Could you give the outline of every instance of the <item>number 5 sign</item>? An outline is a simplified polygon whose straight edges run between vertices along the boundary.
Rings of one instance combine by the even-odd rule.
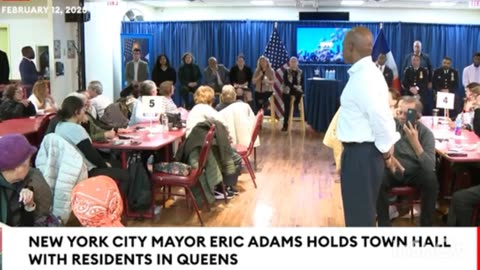
[[[160,113],[161,108],[160,107],[160,97],[158,96],[142,96],[142,111],[143,113],[154,114]]]
[[[436,106],[437,108],[448,109],[454,109],[454,106],[455,94],[451,93],[439,92],[437,94],[437,99]]]

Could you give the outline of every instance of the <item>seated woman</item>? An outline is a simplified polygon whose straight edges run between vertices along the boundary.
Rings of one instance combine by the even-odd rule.
[[[220,103],[214,108],[218,111],[222,110],[231,104],[235,102],[243,102],[242,100],[238,99],[237,98],[235,88],[231,85],[226,85],[222,87],[222,92],[220,96]]]
[[[476,83],[472,83],[467,86],[466,91],[466,96],[464,102],[464,107],[462,112],[458,114],[456,119],[461,119],[462,124],[462,128],[469,130],[474,130],[474,125],[475,111],[479,104],[478,100],[480,96],[480,85]],[[455,124],[456,120],[454,121],[449,121],[450,128],[455,128]]]
[[[158,93],[160,97],[161,107],[161,111],[163,112],[175,114],[179,113],[179,110],[174,102],[172,98],[174,91],[175,88],[172,81],[165,81],[160,84],[158,91]]]
[[[298,106],[303,93],[302,87],[303,83],[303,79],[302,70],[298,66],[298,59],[295,57],[291,57],[289,63],[290,65],[284,73],[283,76],[283,92],[282,96],[284,104],[284,117],[282,131],[287,131],[290,114],[290,107],[291,97],[295,97],[294,102],[294,109],[299,107]]]
[[[29,172],[30,168],[31,160],[32,155],[36,152],[36,148],[32,146],[24,136],[19,134],[10,134],[0,138],[0,170],[0,222],[10,226],[34,226],[34,212],[36,209],[36,205],[34,201],[34,193],[31,187],[28,186],[28,182],[24,180]]]
[[[38,81],[33,85],[32,95],[28,98],[35,107],[37,114],[45,114],[52,113],[57,111],[57,106],[55,102],[51,96],[48,92],[48,86],[46,82],[44,81]]]
[[[85,114],[86,116],[84,120],[81,124],[85,129],[93,141],[98,142],[105,142],[114,138],[119,133],[127,133],[132,132],[128,129],[122,128],[114,128],[98,120],[91,115],[88,111],[90,107],[90,102],[88,98],[84,94],[75,92],[68,95],[67,97],[75,97],[81,100],[85,107]],[[60,116],[57,116],[51,120],[47,129],[46,134],[51,133],[55,131],[56,126],[60,120]]]
[[[113,168],[111,163],[104,160],[97,150],[92,145],[92,141],[89,135],[81,125],[81,123],[85,121],[87,117],[85,113],[86,109],[84,102],[80,98],[73,96],[69,96],[63,101],[61,109],[58,111],[59,121],[55,128],[55,134],[60,136],[73,145],[78,148],[83,157],[84,161],[87,166],[89,177],[104,175],[108,176],[117,181],[117,183],[124,184],[128,184],[129,178],[128,172],[120,168]]]
[[[192,144],[199,147],[203,142],[204,135],[207,130],[201,130],[194,128],[199,124],[207,121],[216,123],[215,137],[218,145],[213,146],[214,152],[218,154],[217,156],[213,155],[209,157],[206,166],[206,177],[200,180],[204,187],[212,187],[222,182],[227,186],[227,195],[230,197],[238,193],[234,187],[238,181],[239,169],[241,162],[241,158],[231,146],[231,137],[227,127],[228,126],[223,116],[212,107],[215,97],[214,90],[208,86],[200,86],[194,94],[194,101],[196,104],[189,113],[186,123],[186,140],[183,145],[183,149],[193,149]],[[195,156],[189,155],[192,153],[183,153],[181,148],[177,153],[178,158],[184,156],[183,162],[188,161],[189,164],[195,164]],[[218,199],[223,199],[223,193],[218,185],[215,191],[207,192],[207,198],[210,200],[212,194]],[[218,151],[214,150],[217,146]],[[195,135],[189,136],[193,133]]]
[[[36,115],[36,110],[34,105],[28,100],[23,98],[23,90],[17,85],[12,84],[8,86],[4,92],[4,100],[0,106],[0,119],[4,120],[34,116]]]
[[[211,87],[207,86],[202,86],[197,89],[194,95],[194,101],[196,105],[194,106],[188,115],[186,123],[186,137],[188,137],[193,128],[199,123],[212,119],[220,122],[226,127],[227,125],[222,115],[218,112],[212,107],[214,100],[215,100],[214,91]]]
[[[140,85],[140,96],[134,101],[133,106],[132,114],[130,119],[129,126],[132,126],[142,122],[157,121],[159,120],[160,112],[156,113],[144,113],[142,106],[142,96],[157,96],[157,88],[154,82],[150,80],[145,80]]]

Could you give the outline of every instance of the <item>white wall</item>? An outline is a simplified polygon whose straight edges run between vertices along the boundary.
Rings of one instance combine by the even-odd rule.
[[[0,25],[6,25],[9,29],[9,52],[6,53],[9,55],[10,75],[10,79],[15,80],[20,80],[19,64],[22,59],[21,48],[25,46],[31,46],[35,51],[37,46],[42,46],[49,45],[52,32],[48,18],[48,12],[37,14],[15,14],[9,9],[10,13],[4,10],[6,12],[1,12],[0,21]],[[37,0],[39,1],[25,2],[0,2],[0,8],[13,7],[43,7],[47,6],[47,0]]]
[[[133,8],[139,9],[143,14],[146,20],[155,20],[154,13],[155,9],[129,2],[124,2],[118,1],[118,5],[114,6],[109,6],[104,2],[86,2],[85,6],[91,13],[91,21],[85,24],[86,62],[86,77],[87,83],[92,80],[98,80],[102,82],[104,89],[104,95],[113,98],[118,97],[121,90],[121,47],[120,42],[121,22],[126,11]]]
[[[50,79],[52,94],[56,101],[60,104],[66,95],[74,91],[78,90],[78,77],[77,73],[78,61],[78,55],[75,55],[75,59],[69,59],[67,56],[67,40],[74,40],[76,45],[78,45],[77,36],[77,23],[66,23],[64,14],[50,14],[51,18],[53,30],[53,36],[50,41]],[[53,0],[52,2],[53,6],[58,7],[64,11],[66,6],[78,6],[78,0]],[[54,55],[53,40],[60,40],[61,46],[61,59],[54,59]],[[60,60],[64,65],[64,76],[56,76],[55,69],[55,62]]]
[[[360,22],[399,22],[440,23],[480,24],[480,10],[450,10],[438,9],[434,10],[426,9],[396,9],[380,8],[376,9],[372,8],[324,8],[317,11],[339,11],[350,12],[350,20]],[[280,21],[285,20],[299,20],[298,13],[301,11],[316,11],[311,9],[299,9],[291,7],[283,7],[233,8],[184,8],[156,8],[156,16],[159,20],[166,21],[182,21],[205,20],[276,20]]]

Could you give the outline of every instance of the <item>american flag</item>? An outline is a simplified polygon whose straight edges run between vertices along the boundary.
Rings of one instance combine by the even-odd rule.
[[[288,68],[289,64],[289,59],[287,51],[285,47],[278,34],[276,27],[275,27],[273,32],[265,49],[264,56],[269,59],[273,69],[275,70],[275,75],[276,79],[274,84],[275,98],[276,116],[283,116],[284,112],[282,96],[282,91],[283,77],[284,71]]]

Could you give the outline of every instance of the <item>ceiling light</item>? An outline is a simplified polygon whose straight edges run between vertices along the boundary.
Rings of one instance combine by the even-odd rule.
[[[264,6],[270,6],[274,5],[274,2],[272,1],[265,1],[261,0],[263,1],[251,1],[249,2],[253,5]]]
[[[430,6],[435,7],[451,7],[456,5],[456,2],[432,2],[431,1]]]
[[[341,1],[341,5],[348,6],[360,6],[364,4],[364,1],[347,1],[343,0],[345,1]]]

